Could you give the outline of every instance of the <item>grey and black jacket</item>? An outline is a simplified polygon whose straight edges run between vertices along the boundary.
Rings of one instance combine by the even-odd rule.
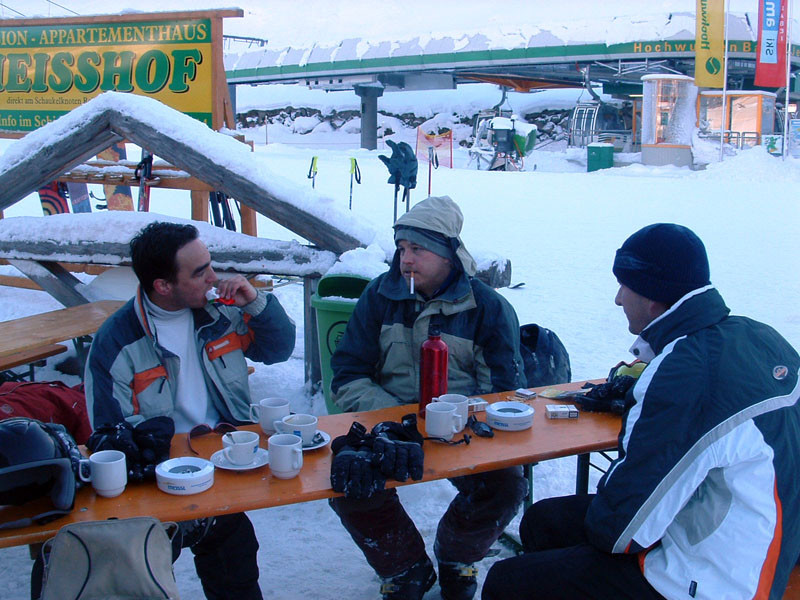
[[[105,322],[96,335],[88,357],[85,374],[85,388],[88,412],[93,428],[126,420],[133,424],[157,416],[172,416],[177,371],[180,367],[179,358],[158,344],[147,314],[142,305],[141,287],[136,295]],[[210,399],[223,420],[235,423],[249,421],[250,397],[246,358],[269,365],[290,358],[295,342],[295,325],[274,295],[259,291],[257,298],[241,309],[216,304],[193,310],[197,348],[200,358]]]
[[[631,350],[649,364],[630,393],[634,402],[623,418],[617,457],[601,480],[585,521],[589,541],[605,551],[617,553],[640,553],[640,566],[648,582],[665,598],[708,599],[781,598],[789,575],[800,553],[800,382],[800,356],[772,327],[746,318],[731,316],[716,288],[710,285],[689,293],[644,329]]]

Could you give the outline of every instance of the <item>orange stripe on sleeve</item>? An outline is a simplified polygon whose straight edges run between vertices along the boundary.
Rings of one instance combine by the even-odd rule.
[[[777,479],[774,484],[774,496],[776,511],[776,520],[775,531],[762,567],[757,590],[753,600],[768,600],[773,583],[778,560],[782,543],[782,507],[777,488]]]

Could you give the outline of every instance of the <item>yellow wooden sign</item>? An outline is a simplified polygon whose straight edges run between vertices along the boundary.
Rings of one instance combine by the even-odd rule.
[[[213,11],[192,13],[167,13],[157,14],[108,17],[90,17],[80,23],[77,18],[12,21],[0,21],[0,132],[24,132],[36,129],[106,91],[126,92],[150,96],[213,127],[219,119],[214,119],[218,74],[215,70],[221,62],[221,30]]]

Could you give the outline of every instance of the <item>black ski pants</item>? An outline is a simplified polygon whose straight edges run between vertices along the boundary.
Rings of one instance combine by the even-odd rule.
[[[525,554],[495,563],[488,573],[482,589],[482,600],[573,600],[577,598],[589,600],[664,600],[662,596],[651,587],[641,572],[636,555],[612,554],[600,550],[589,544],[584,531],[584,519],[593,495],[581,495],[547,499],[537,502],[527,510],[520,524],[520,536]]]
[[[434,548],[437,560],[470,564],[481,560],[517,512],[527,492],[527,481],[523,476],[521,466],[455,478],[448,480],[457,488],[458,492],[439,523]],[[386,489],[366,499],[332,498],[329,503],[364,554],[368,562],[381,578],[387,578],[403,572],[425,556],[424,541],[402,505],[395,489]]]
[[[207,600],[262,600],[262,596],[258,583],[259,571],[257,561],[257,553],[259,546],[252,524],[244,512],[215,517],[207,533],[196,544],[189,546],[194,555],[195,568],[200,579]]]

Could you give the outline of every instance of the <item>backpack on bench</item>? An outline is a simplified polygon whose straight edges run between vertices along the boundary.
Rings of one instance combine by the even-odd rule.
[[[521,325],[520,332],[520,351],[523,359],[524,369],[528,387],[550,386],[571,381],[571,371],[569,355],[563,344],[556,334],[550,330],[535,324]]]
[[[127,519],[75,523],[62,527],[56,536],[45,543],[42,549],[45,565],[44,585],[41,600],[122,600],[179,599],[172,566],[172,548],[171,539],[177,531],[177,525],[172,522],[163,524],[153,517],[138,517]]]

